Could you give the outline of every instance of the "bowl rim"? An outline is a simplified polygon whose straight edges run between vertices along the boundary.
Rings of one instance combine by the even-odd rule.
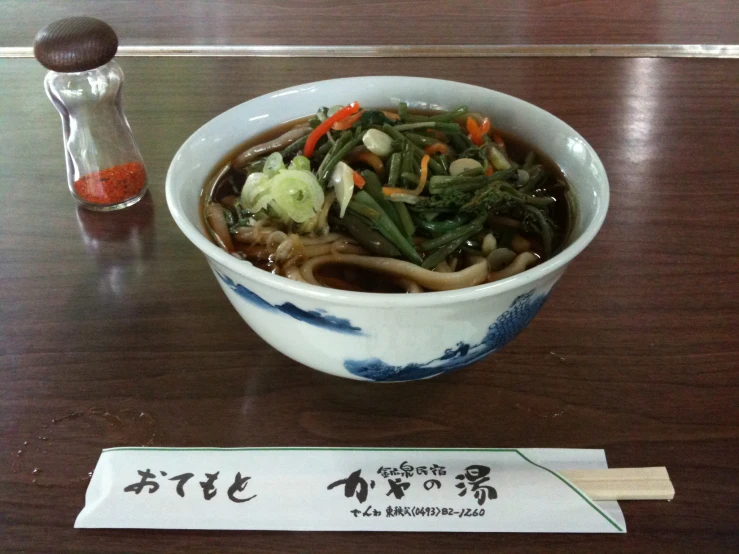
[[[586,248],[602,226],[609,206],[610,194],[608,178],[599,156],[588,142],[572,127],[546,110],[514,96],[484,87],[456,81],[421,77],[383,75],[330,79],[295,85],[267,93],[238,104],[209,120],[192,133],[177,151],[169,166],[165,181],[165,193],[167,205],[176,224],[189,240],[207,257],[235,273],[278,291],[284,290],[296,295],[337,304],[363,306],[423,307],[442,305],[474,300],[503,293],[529,285],[564,267]],[[205,128],[231,116],[249,102],[268,99],[290,91],[318,86],[337,85],[349,82],[373,81],[390,79],[399,88],[403,86],[403,82],[413,81],[419,84],[445,83],[480,92],[493,93],[507,98],[545,117],[552,118],[585,144],[594,160],[603,170],[602,193],[597,197],[595,212],[591,221],[579,237],[550,259],[519,274],[498,281],[450,291],[431,291],[420,294],[400,294],[346,291],[322,287],[289,279],[260,269],[227,253],[203,235],[201,230],[195,227],[181,210],[176,197],[173,170],[188,147],[197,140]]]

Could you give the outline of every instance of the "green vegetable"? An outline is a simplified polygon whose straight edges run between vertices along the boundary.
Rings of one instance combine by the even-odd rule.
[[[281,154],[277,152],[274,152],[267,157],[264,165],[263,172],[267,177],[271,177],[275,176],[278,172],[285,169],[285,165],[282,158]]]
[[[413,150],[419,154],[421,157],[426,154],[422,149],[418,147],[408,140],[402,133],[397,131],[400,126],[393,127],[388,125],[384,125],[383,130],[393,138],[398,140],[402,140],[411,145]],[[443,169],[435,160],[431,159],[429,162],[429,168],[439,173],[443,173]]]
[[[343,133],[332,146],[329,142],[325,143],[330,145],[328,150],[319,167],[316,173],[320,182],[322,174],[326,173],[326,166],[331,159],[347,144],[353,139],[353,134],[350,130]]]
[[[240,203],[244,208],[252,213],[257,213],[265,209],[272,200],[272,196],[270,192],[269,179],[263,172],[254,172],[248,176],[242,189],[240,197]]]
[[[275,153],[269,156],[265,165],[265,173],[258,172],[250,174],[245,183],[241,193],[240,204],[251,213],[256,213],[266,210],[272,211],[286,223],[291,221],[299,223],[307,221],[316,215],[324,203],[324,193],[315,176],[309,170],[293,169],[285,169],[279,154]]]
[[[431,137],[419,135],[419,134],[409,132],[405,133],[405,137],[414,144],[419,147],[424,148],[431,145],[437,144],[441,142],[437,139]]]
[[[325,155],[333,148],[335,143],[332,143],[323,137],[318,143],[323,142],[314,152],[312,158],[314,160],[323,160]]]
[[[499,181],[504,181],[517,176],[515,168],[512,167],[506,170],[497,171],[490,176],[478,175],[480,176],[469,176],[474,174],[472,171],[478,172],[482,170],[470,170],[455,177],[438,176],[434,176],[430,179],[429,186],[429,190],[431,194],[437,194],[443,191],[454,189],[469,192],[477,190],[488,184]]]
[[[464,224],[469,222],[472,216],[468,214],[461,214],[461,213],[454,216],[450,219],[440,220],[439,219],[429,220],[412,213],[413,220],[419,228],[426,232],[435,236],[441,235]]]
[[[353,127],[359,127],[359,126],[367,128],[373,125],[394,124],[394,121],[389,118],[380,110],[364,110],[358,120],[353,125]]]
[[[453,134],[449,136],[449,138],[451,143],[455,150],[460,153],[468,149],[472,144],[470,140],[465,141],[465,136],[461,134]]]
[[[296,156],[289,165],[289,169],[294,169],[299,170],[310,171],[311,167],[310,160],[303,156]]]
[[[354,213],[348,212],[340,219],[332,217],[331,220],[332,225],[337,225],[343,227],[351,236],[355,238],[360,245],[374,255],[386,257],[401,257],[400,251],[389,241],[384,236],[373,229],[370,221],[365,218]]]
[[[401,168],[400,170],[401,174],[413,173],[413,165],[415,154],[411,143],[405,142],[403,145],[402,160]]]
[[[505,155],[495,146],[489,144],[488,149],[488,158],[495,168],[504,170],[510,168],[511,164]]]
[[[521,199],[524,203],[541,208],[544,208],[556,202],[556,200],[552,197],[545,196],[539,197],[522,193],[510,185],[503,184],[499,187],[501,191],[506,192],[517,198]]]
[[[433,269],[446,259],[448,257],[462,247],[468,237],[461,237],[453,241],[442,246],[426,257],[421,266],[428,269]]]
[[[283,158],[286,158],[298,152],[302,149],[305,144],[307,140],[307,135],[302,137],[285,148],[280,153]]]
[[[551,255],[552,247],[552,228],[542,212],[534,207],[530,206],[527,206],[527,212],[537,223],[539,234],[541,235],[545,253],[547,257]]]
[[[433,269],[445,260],[449,256],[459,249],[463,244],[465,239],[458,239],[440,248],[425,258],[421,266],[426,269]]]
[[[468,113],[468,107],[463,105],[449,112],[444,113],[435,115],[429,118],[431,121],[442,122],[456,121]]]
[[[546,177],[544,170],[539,166],[533,166],[529,171],[529,179],[519,190],[524,193],[530,193],[535,191]]]
[[[308,171],[298,170],[283,170],[269,180],[273,200],[270,206],[287,221],[288,219],[298,223],[306,221],[313,217],[322,207],[324,200],[324,193],[314,175]]]
[[[496,213],[505,212],[513,208],[523,208],[524,204],[522,200],[511,194],[500,190],[500,187],[491,184],[482,189],[478,190],[472,198],[459,209],[464,212],[488,213],[492,211]]]
[[[412,188],[419,184],[420,180],[418,176],[414,173],[405,172],[401,174],[401,178],[405,184]]]
[[[461,106],[449,112],[441,113],[429,116],[410,114],[408,112],[407,104],[401,103],[399,106],[398,113],[403,121],[422,123],[432,122],[437,123],[452,122],[464,116],[468,111],[467,106]]]
[[[349,211],[365,217],[371,221],[374,228],[387,238],[408,260],[419,265],[423,262],[411,243],[407,239],[375,200],[375,199],[364,190],[360,190],[353,198],[348,207]]]
[[[429,182],[428,189],[431,194],[438,194],[447,191],[454,190],[458,190],[466,192],[472,192],[488,184],[488,178],[483,175],[472,177],[459,176],[455,177],[433,176]]]
[[[378,176],[372,170],[363,170],[360,175],[365,179],[365,184],[362,190],[369,194],[382,209],[390,218],[398,229],[402,229],[402,223],[398,214],[395,204],[387,199],[383,193],[381,184]]]
[[[427,129],[432,128],[435,130],[451,134],[463,132],[461,128],[457,123],[447,123],[441,122],[429,121],[427,122],[420,122],[403,124],[394,126],[395,131],[402,132],[417,129]]]
[[[234,226],[236,222],[236,219],[233,213],[228,208],[224,208],[223,211],[225,220],[228,227],[230,228]]]
[[[455,229],[451,230],[444,234],[436,238],[427,240],[421,243],[421,249],[427,252],[434,250],[442,246],[461,238],[466,238],[482,230],[485,217],[477,217],[472,221]]]
[[[428,123],[429,121],[428,117],[423,115],[415,114],[407,114],[403,119],[404,122],[409,123]]]
[[[456,212],[463,206],[472,199],[473,195],[471,192],[467,192],[453,189],[430,197],[423,197],[422,201],[412,206],[411,209],[420,212]]]
[[[396,187],[401,172],[402,158],[402,154],[399,152],[394,152],[390,157],[389,163],[388,180],[388,186],[392,187]]]
[[[403,230],[408,237],[412,237],[415,232],[415,225],[405,204],[401,202],[394,204],[400,218]]]
[[[319,182],[324,188],[334,168],[350,151],[361,143],[363,134],[360,127],[355,133],[353,137],[342,146],[335,151],[333,151],[327,155],[327,161],[324,159],[324,166],[322,172],[319,168]],[[342,139],[352,133],[351,132],[342,134]],[[338,140],[336,146],[338,147],[340,143]]]

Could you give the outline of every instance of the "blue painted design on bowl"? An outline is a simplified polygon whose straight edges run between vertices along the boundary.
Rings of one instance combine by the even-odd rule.
[[[394,366],[376,358],[361,360],[345,360],[344,367],[353,375],[376,381],[405,381],[421,379],[462,368],[480,360],[508,343],[530,323],[550,294],[535,295],[533,290],[515,298],[507,310],[495,320],[480,343],[473,345],[460,342],[453,348],[447,349],[443,355],[424,363],[413,363],[402,366]]]
[[[278,305],[271,304],[257,294],[240,284],[236,284],[232,279],[216,271],[216,275],[230,288],[243,299],[260,308],[273,312],[283,313],[297,320],[319,327],[341,333],[355,335],[363,335],[362,329],[352,325],[348,319],[341,318],[327,314],[324,310],[304,310],[289,302]]]

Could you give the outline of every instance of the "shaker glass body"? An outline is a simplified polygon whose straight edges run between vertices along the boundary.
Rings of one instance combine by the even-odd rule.
[[[146,173],[141,156],[122,108],[121,95],[123,72],[117,63],[113,60],[92,70],[69,73],[49,72],[45,79],[45,88],[48,96],[61,115],[69,189],[74,196],[85,208],[103,211],[119,209],[136,203],[146,193]]]

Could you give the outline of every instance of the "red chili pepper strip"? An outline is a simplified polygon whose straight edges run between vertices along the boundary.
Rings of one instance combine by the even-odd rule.
[[[340,121],[346,117],[354,114],[359,111],[360,107],[359,102],[352,102],[352,103],[339,110],[333,115],[322,122],[308,135],[303,152],[303,156],[310,157],[312,156],[316,145],[319,139],[330,130],[334,123]]]

